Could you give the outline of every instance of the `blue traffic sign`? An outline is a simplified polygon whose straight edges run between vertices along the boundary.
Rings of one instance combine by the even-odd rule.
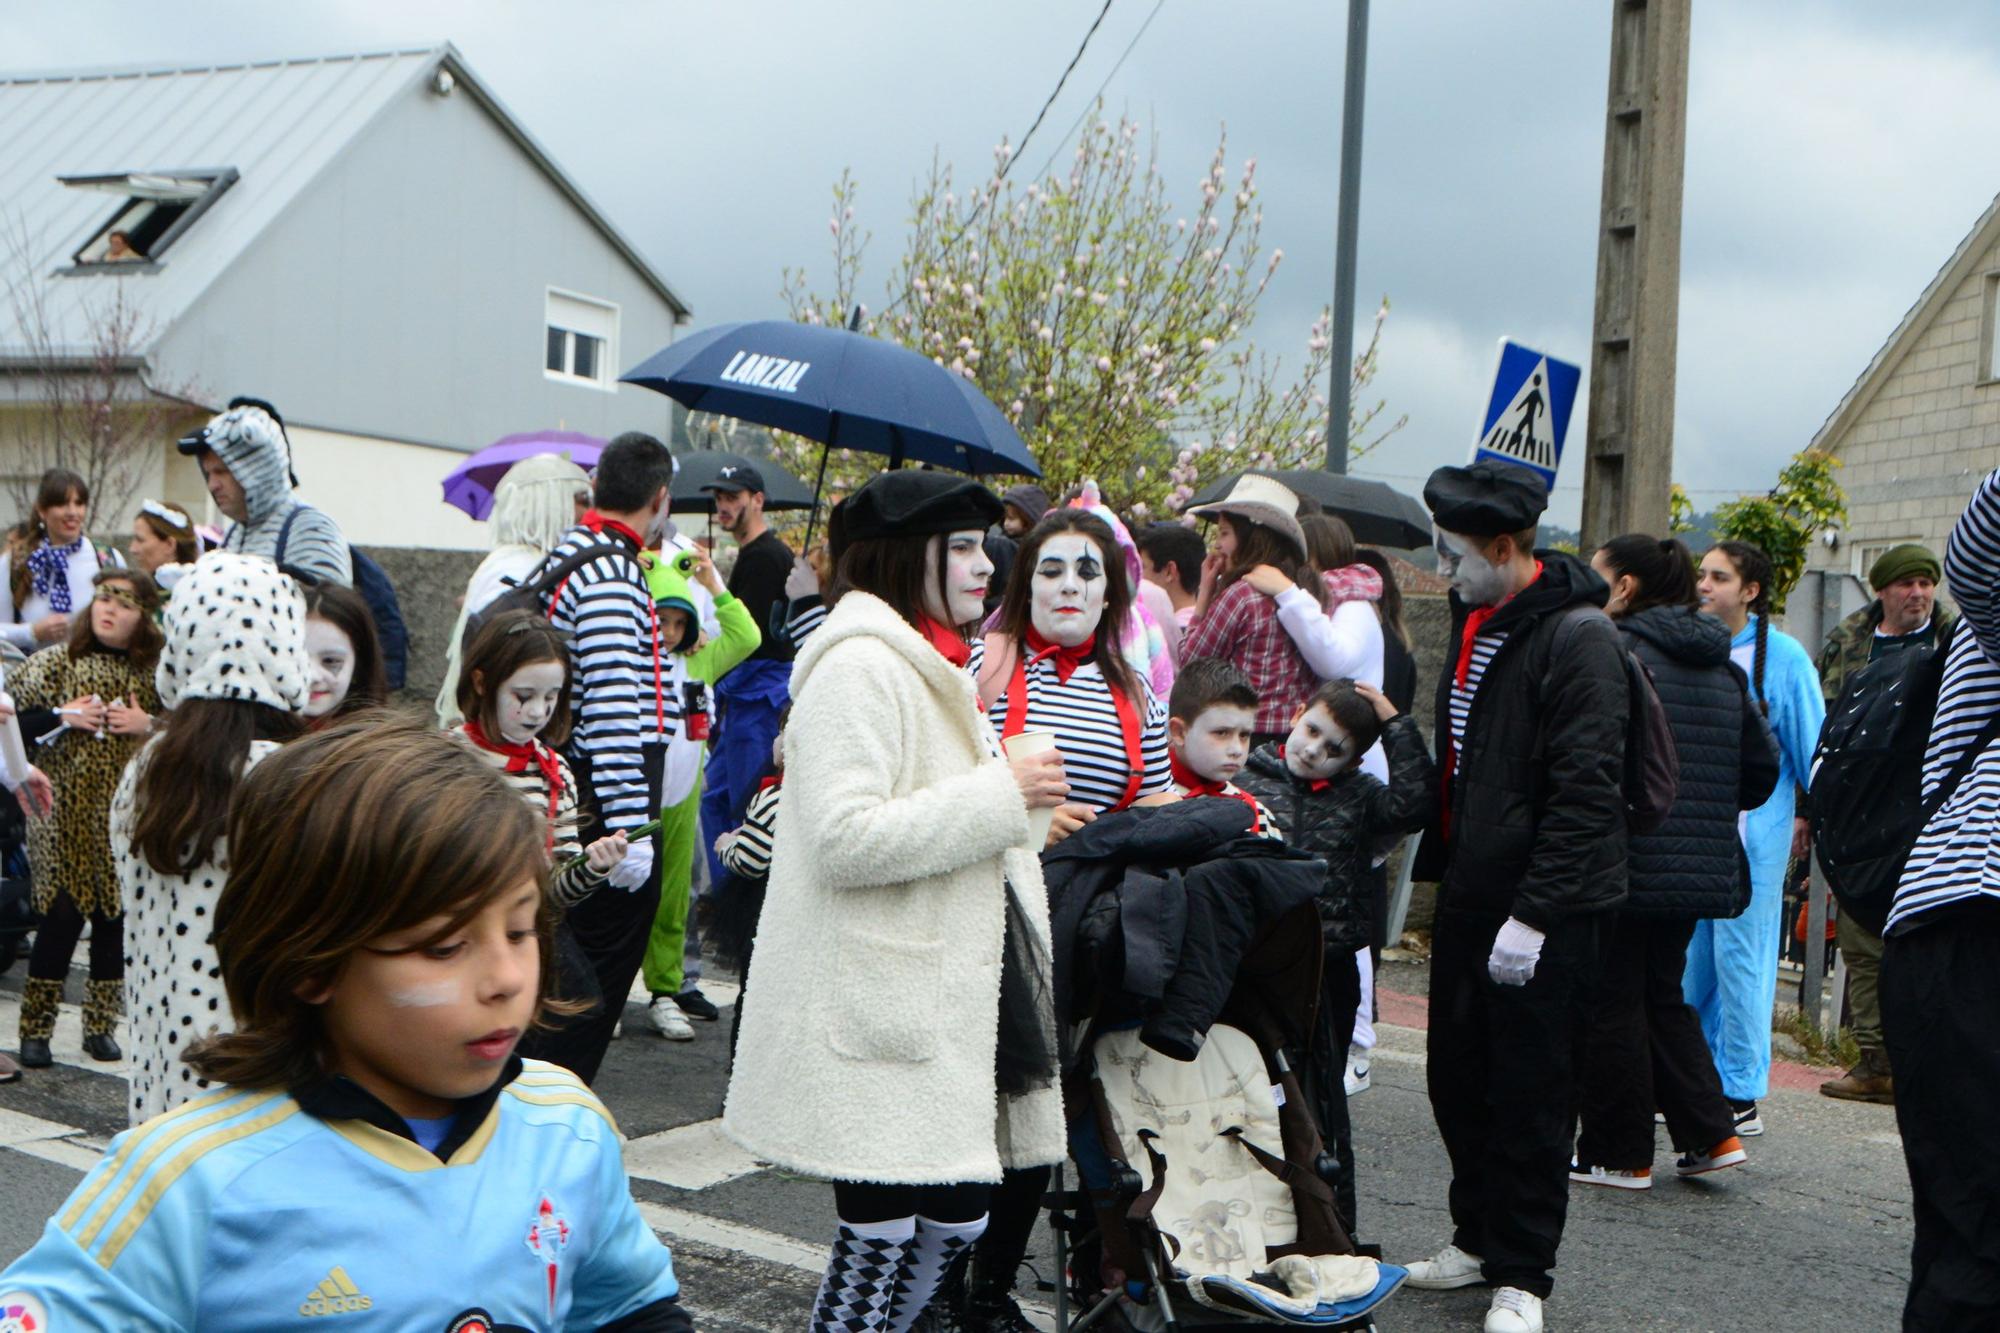
[[[1473,452],[1473,461],[1489,457],[1525,466],[1537,472],[1553,487],[1581,378],[1579,367],[1507,339],[1502,339],[1492,388]]]

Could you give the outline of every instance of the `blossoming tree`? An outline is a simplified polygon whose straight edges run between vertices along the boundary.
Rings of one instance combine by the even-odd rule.
[[[859,297],[869,236],[855,221],[856,184],[846,173],[833,189],[831,286],[815,290],[803,270],[785,270],[783,290],[795,319],[841,324],[859,309],[862,330],[910,346],[976,383],[1016,423],[1055,493],[1087,478],[1098,479],[1108,503],[1139,518],[1175,513],[1210,479],[1245,467],[1316,467],[1325,459],[1330,315],[1324,311],[1305,336],[1303,354],[1290,366],[1249,340],[1252,319],[1284,252],[1263,250],[1254,157],[1232,177],[1221,140],[1190,209],[1176,210],[1159,167],[1156,138],[1142,146],[1138,124],[1093,113],[1067,166],[1021,184],[1011,176],[1012,150],[1003,142],[983,180],[961,193],[950,166],[935,159],[914,192],[909,230],[880,307],[869,309]],[[1349,437],[1357,457],[1404,423],[1378,425],[1383,403],[1356,409]],[[1386,298],[1352,372],[1356,404],[1376,370]],[[818,443],[780,436],[780,460],[809,477],[820,467]],[[880,462],[836,452],[828,474],[831,489],[850,487]]]

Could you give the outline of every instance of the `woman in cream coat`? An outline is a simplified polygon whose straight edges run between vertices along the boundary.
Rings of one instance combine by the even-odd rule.
[[[1007,762],[977,701],[959,626],[978,617],[991,571],[980,540],[1002,507],[982,485],[946,474],[902,471],[879,476],[836,509],[830,530],[843,595],[796,663],[785,739],[785,788],[724,1125],[749,1152],[786,1169],[832,1179],[841,1221],[810,1328],[906,1331],[984,1227],[987,1195],[1004,1168],[1052,1164],[1065,1154],[1060,1092],[1055,1083],[1047,907],[1028,811],[1055,807],[1067,794],[1058,755]]]

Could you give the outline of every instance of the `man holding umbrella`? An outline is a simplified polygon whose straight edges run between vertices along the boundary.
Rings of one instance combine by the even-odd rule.
[[[761,472],[750,463],[725,464],[702,489],[713,496],[716,520],[738,542],[738,555],[727,585],[730,594],[743,604],[766,637],[756,652],[716,684],[718,715],[711,739],[701,811],[704,841],[709,847],[711,885],[721,883],[725,873],[711,846],[720,833],[739,826],[748,800],[768,768],[782,713],[788,702],[793,647],[786,639],[768,633],[774,608],[787,606],[785,586],[793,568],[794,552],[765,522],[766,484]],[[713,1018],[714,1014],[697,1007],[688,1010],[694,1017]]]

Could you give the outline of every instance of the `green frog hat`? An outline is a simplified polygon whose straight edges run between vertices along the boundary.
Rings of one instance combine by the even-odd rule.
[[[701,613],[695,598],[689,572],[692,567],[692,556],[685,551],[661,552],[648,561],[646,575],[649,590],[659,611],[680,610],[686,614],[685,628],[679,642],[666,645],[668,652],[687,653],[697,646],[701,633]]]

